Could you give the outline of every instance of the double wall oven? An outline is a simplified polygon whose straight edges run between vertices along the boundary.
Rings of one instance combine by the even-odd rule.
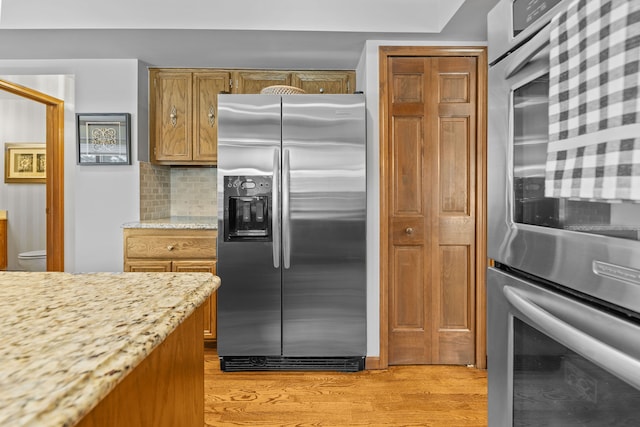
[[[557,136],[554,131],[558,118],[581,121],[575,134],[561,133],[574,146],[585,146],[572,161],[588,161],[581,158],[594,136],[623,139],[624,144],[638,143],[610,118],[610,129],[602,124],[603,111],[585,112],[588,106],[575,108],[586,118],[575,118],[571,99],[556,104],[557,57],[566,57],[554,42],[559,22],[575,20],[577,3],[596,3],[561,0],[500,0],[488,17],[489,41],[489,188],[488,254],[492,261],[488,273],[488,336],[489,426],[640,426],[640,202],[627,194],[621,197],[603,194],[617,189],[579,190],[585,193],[551,191],[550,187],[563,172],[552,168],[559,157]],[[593,184],[595,178],[586,175],[586,167],[567,169],[571,179],[566,186],[574,188]],[[622,152],[614,165],[624,177],[631,175],[625,168],[634,168],[635,154]],[[607,11],[623,6],[632,15],[635,2],[596,0]],[[576,31],[600,31],[591,20],[585,18]],[[596,100],[602,107],[608,88],[602,84]],[[588,115],[601,114],[595,129],[589,128]],[[599,179],[605,166],[595,167],[595,177]],[[601,140],[594,150],[604,149],[606,143]],[[602,72],[596,77],[602,81]]]

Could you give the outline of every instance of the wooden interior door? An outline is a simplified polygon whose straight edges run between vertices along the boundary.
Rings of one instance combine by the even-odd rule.
[[[475,364],[475,309],[476,181],[477,59],[473,57],[388,57],[387,109],[389,113],[387,162],[389,169],[387,182],[388,202],[388,364]]]

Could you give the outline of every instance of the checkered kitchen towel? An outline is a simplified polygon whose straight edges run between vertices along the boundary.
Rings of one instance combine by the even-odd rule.
[[[551,21],[551,32],[549,110],[549,142],[546,165],[545,196],[577,199],[619,201],[625,200],[640,201],[640,0],[576,0]]]

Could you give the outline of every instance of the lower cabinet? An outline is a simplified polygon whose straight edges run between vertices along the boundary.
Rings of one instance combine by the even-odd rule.
[[[129,272],[210,272],[216,275],[216,246],[217,230],[152,229],[140,228],[140,229],[124,229],[124,271]],[[204,304],[204,338],[208,341],[216,341],[216,317],[217,294],[213,293]]]
[[[0,211],[0,270],[6,270],[8,263],[8,254],[7,247],[8,241],[7,222],[7,218],[6,211]]]

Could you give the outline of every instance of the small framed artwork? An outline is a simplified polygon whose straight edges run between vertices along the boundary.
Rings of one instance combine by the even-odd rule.
[[[5,183],[46,183],[46,144],[42,143],[5,143]]]
[[[77,164],[82,165],[131,165],[130,150],[130,113],[88,113],[86,114],[76,114],[78,153]]]

